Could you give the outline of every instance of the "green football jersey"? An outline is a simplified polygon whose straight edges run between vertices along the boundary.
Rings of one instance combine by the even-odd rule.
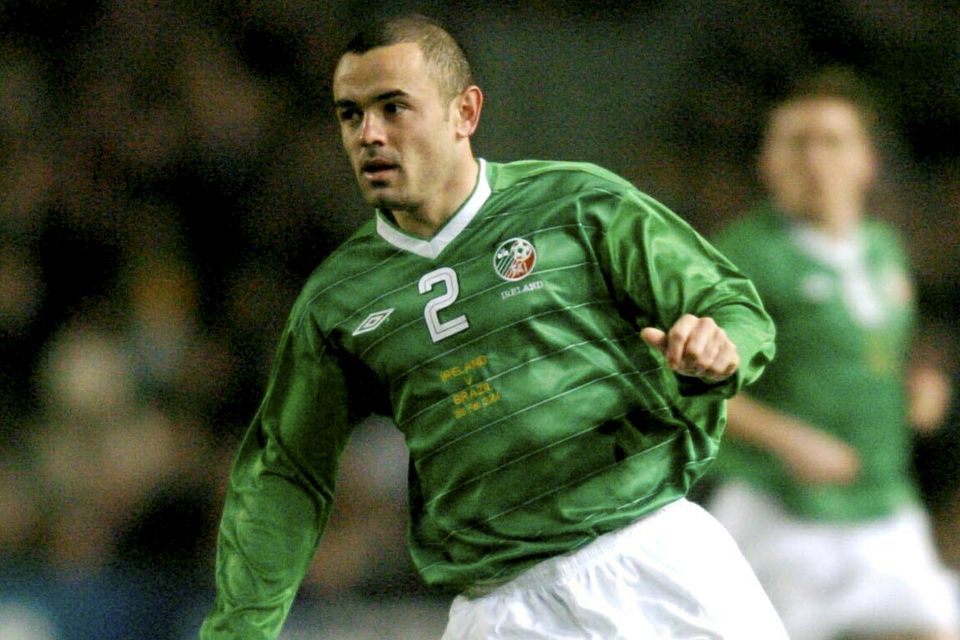
[[[218,602],[204,629],[209,639],[220,629],[239,630],[243,638],[274,636],[312,556],[332,502],[338,458],[356,420],[371,411],[387,412],[404,435],[410,452],[409,546],[416,567],[426,583],[454,589],[506,579],[546,558],[573,550],[684,495],[715,455],[724,420],[724,400],[758,375],[773,353],[773,327],[750,281],[676,215],[619,177],[589,164],[532,161],[498,164],[480,161],[479,181],[470,197],[432,239],[405,235],[381,212],[328,258],[310,278],[288,319],[265,398],[243,442],[231,479],[218,545]],[[742,365],[737,375],[714,387],[673,374],[638,335],[643,326],[669,327],[684,313],[713,317],[738,346]]]
[[[867,222],[856,242],[832,245],[826,238],[791,224],[788,218],[764,206],[728,228],[716,238],[716,245],[752,278],[777,326],[777,358],[749,393],[758,400],[801,419],[851,444],[860,454],[862,467],[858,480],[851,485],[810,486],[798,483],[770,453],[727,437],[715,470],[723,476],[746,480],[759,489],[780,497],[787,507],[802,517],[824,520],[857,520],[885,515],[915,496],[910,473],[910,437],[905,418],[904,373],[914,315],[907,261],[895,233],[877,221]]]

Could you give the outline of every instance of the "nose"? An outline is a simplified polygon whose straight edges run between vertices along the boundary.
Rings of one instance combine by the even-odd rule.
[[[362,146],[367,146],[382,145],[385,141],[385,131],[382,120],[374,113],[368,111],[364,115],[360,133]]]
[[[838,170],[838,166],[834,156],[828,148],[820,147],[815,149],[811,149],[807,155],[805,162],[807,171],[822,178],[828,178]]]

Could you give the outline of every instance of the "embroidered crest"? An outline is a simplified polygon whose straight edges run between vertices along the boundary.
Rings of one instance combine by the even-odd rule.
[[[537,256],[534,246],[527,240],[520,238],[513,238],[500,244],[495,252],[493,262],[494,268],[499,277],[508,281],[517,281],[523,279],[533,271]]]

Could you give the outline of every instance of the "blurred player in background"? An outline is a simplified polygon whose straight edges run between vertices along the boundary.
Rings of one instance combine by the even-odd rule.
[[[715,244],[753,279],[778,329],[778,357],[755,386],[729,403],[729,421],[718,465],[722,480],[709,506],[735,537],[776,606],[792,640],[899,637],[957,639],[959,596],[954,578],[941,564],[912,476],[905,379],[916,319],[909,268],[900,240],[888,226],[867,216],[868,195],[878,176],[878,158],[874,144],[875,111],[860,80],[844,69],[830,68],[803,82],[769,114],[760,156],[760,169],[770,200],[721,232]]]
[[[332,88],[344,146],[366,201],[378,209],[374,218],[326,260],[311,277],[288,318],[265,398],[244,440],[232,473],[219,536],[216,603],[201,631],[201,638],[276,638],[322,533],[333,499],[337,464],[353,425],[371,409],[391,415],[411,451],[409,550],[424,582],[456,592],[445,640],[508,638],[785,638],[781,624],[733,541],[711,516],[684,497],[715,455],[726,399],[757,377],[773,354],[773,327],[749,281],[678,217],[622,179],[591,164],[534,161],[495,163],[475,158],[470,144],[484,101],[460,46],[437,24],[414,15],[382,22],[356,36],[337,65]]]

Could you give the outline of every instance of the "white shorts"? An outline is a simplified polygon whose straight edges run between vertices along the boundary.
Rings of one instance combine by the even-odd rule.
[[[820,640],[846,634],[909,633],[955,630],[960,626],[960,593],[956,576],[939,563],[926,513],[912,505],[890,517],[863,523],[841,524],[803,521],[787,513],[775,500],[744,484],[721,485],[710,502],[710,509],[737,541],[774,604],[793,640]]]
[[[449,622],[442,640],[642,640],[671,639],[786,640],[786,635],[770,602],[729,534],[702,507],[681,499],[619,531],[604,535],[576,552],[546,560],[482,597],[458,596],[452,603]]]

